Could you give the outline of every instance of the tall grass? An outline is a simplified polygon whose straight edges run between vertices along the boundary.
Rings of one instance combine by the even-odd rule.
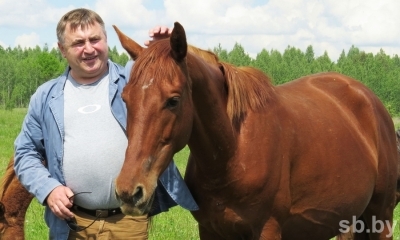
[[[157,215],[153,218],[149,238],[152,240],[194,240],[199,239],[197,229],[197,224],[189,212],[178,206],[173,208],[168,212]],[[11,111],[0,110],[0,174],[3,175],[9,160],[13,152],[13,142],[20,130],[23,118],[26,113],[26,109],[15,109]],[[26,219],[25,235],[27,240],[39,240],[48,239],[48,231],[43,219],[43,212],[44,208],[35,200],[33,200],[27,212]],[[175,162],[181,172],[184,173],[189,150],[186,148],[174,156]],[[394,239],[400,238],[400,206],[395,209],[395,235]],[[395,119],[396,129],[400,128],[400,123],[399,119]]]

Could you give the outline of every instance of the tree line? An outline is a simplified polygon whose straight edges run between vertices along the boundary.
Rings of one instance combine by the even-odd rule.
[[[327,52],[320,56],[315,56],[312,45],[308,46],[305,51],[289,46],[282,53],[276,49],[269,50],[263,49],[255,58],[251,58],[240,44],[236,43],[232,50],[228,51],[220,45],[211,50],[222,60],[238,66],[252,66],[258,68],[268,75],[276,85],[284,83],[303,76],[320,72],[335,71],[352,77],[362,82],[375,92],[385,105],[392,116],[400,116],[400,59],[398,55],[390,56],[381,49],[379,53],[375,54],[364,52],[353,46],[347,51],[343,50],[337,61],[332,61]],[[27,107],[30,98],[38,86],[47,81],[56,77],[62,73],[68,65],[57,48],[49,49],[46,44],[44,47],[28,48],[23,49],[19,46],[14,48],[4,48],[0,45],[0,108],[11,109],[18,107]],[[129,59],[127,53],[120,53],[114,47],[109,49],[110,59],[124,66]]]
[[[6,109],[21,108],[27,107],[31,96],[39,86],[45,82],[58,76],[64,72],[67,66],[67,62],[62,56],[58,48],[49,49],[46,44],[42,49],[38,45],[34,48],[27,48],[23,49],[19,46],[14,48],[4,48],[0,45],[0,108]],[[129,59],[126,53],[119,54],[116,47],[112,49],[109,48],[109,57],[114,61],[124,66]]]

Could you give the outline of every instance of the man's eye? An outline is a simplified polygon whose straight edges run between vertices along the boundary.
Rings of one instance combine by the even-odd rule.
[[[90,40],[90,43],[93,44],[97,43],[102,39],[94,39]]]
[[[84,42],[76,42],[71,45],[74,47],[79,47],[84,46]]]

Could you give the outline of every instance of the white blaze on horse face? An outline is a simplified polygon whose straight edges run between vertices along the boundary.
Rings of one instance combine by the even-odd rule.
[[[153,78],[151,79],[150,79],[148,83],[143,85],[142,88],[144,91],[146,89],[153,84],[154,78]]]

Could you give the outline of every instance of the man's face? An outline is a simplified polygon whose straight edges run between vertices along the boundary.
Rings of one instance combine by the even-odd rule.
[[[108,57],[108,48],[106,36],[104,33],[100,24],[96,22],[92,25],[88,25],[84,30],[80,27],[76,28],[75,31],[71,29],[69,23],[66,27],[64,35],[64,44],[58,43],[58,45],[62,54],[67,60],[71,68],[71,76],[77,81],[81,83],[91,83],[99,79],[108,69],[107,63]]]

